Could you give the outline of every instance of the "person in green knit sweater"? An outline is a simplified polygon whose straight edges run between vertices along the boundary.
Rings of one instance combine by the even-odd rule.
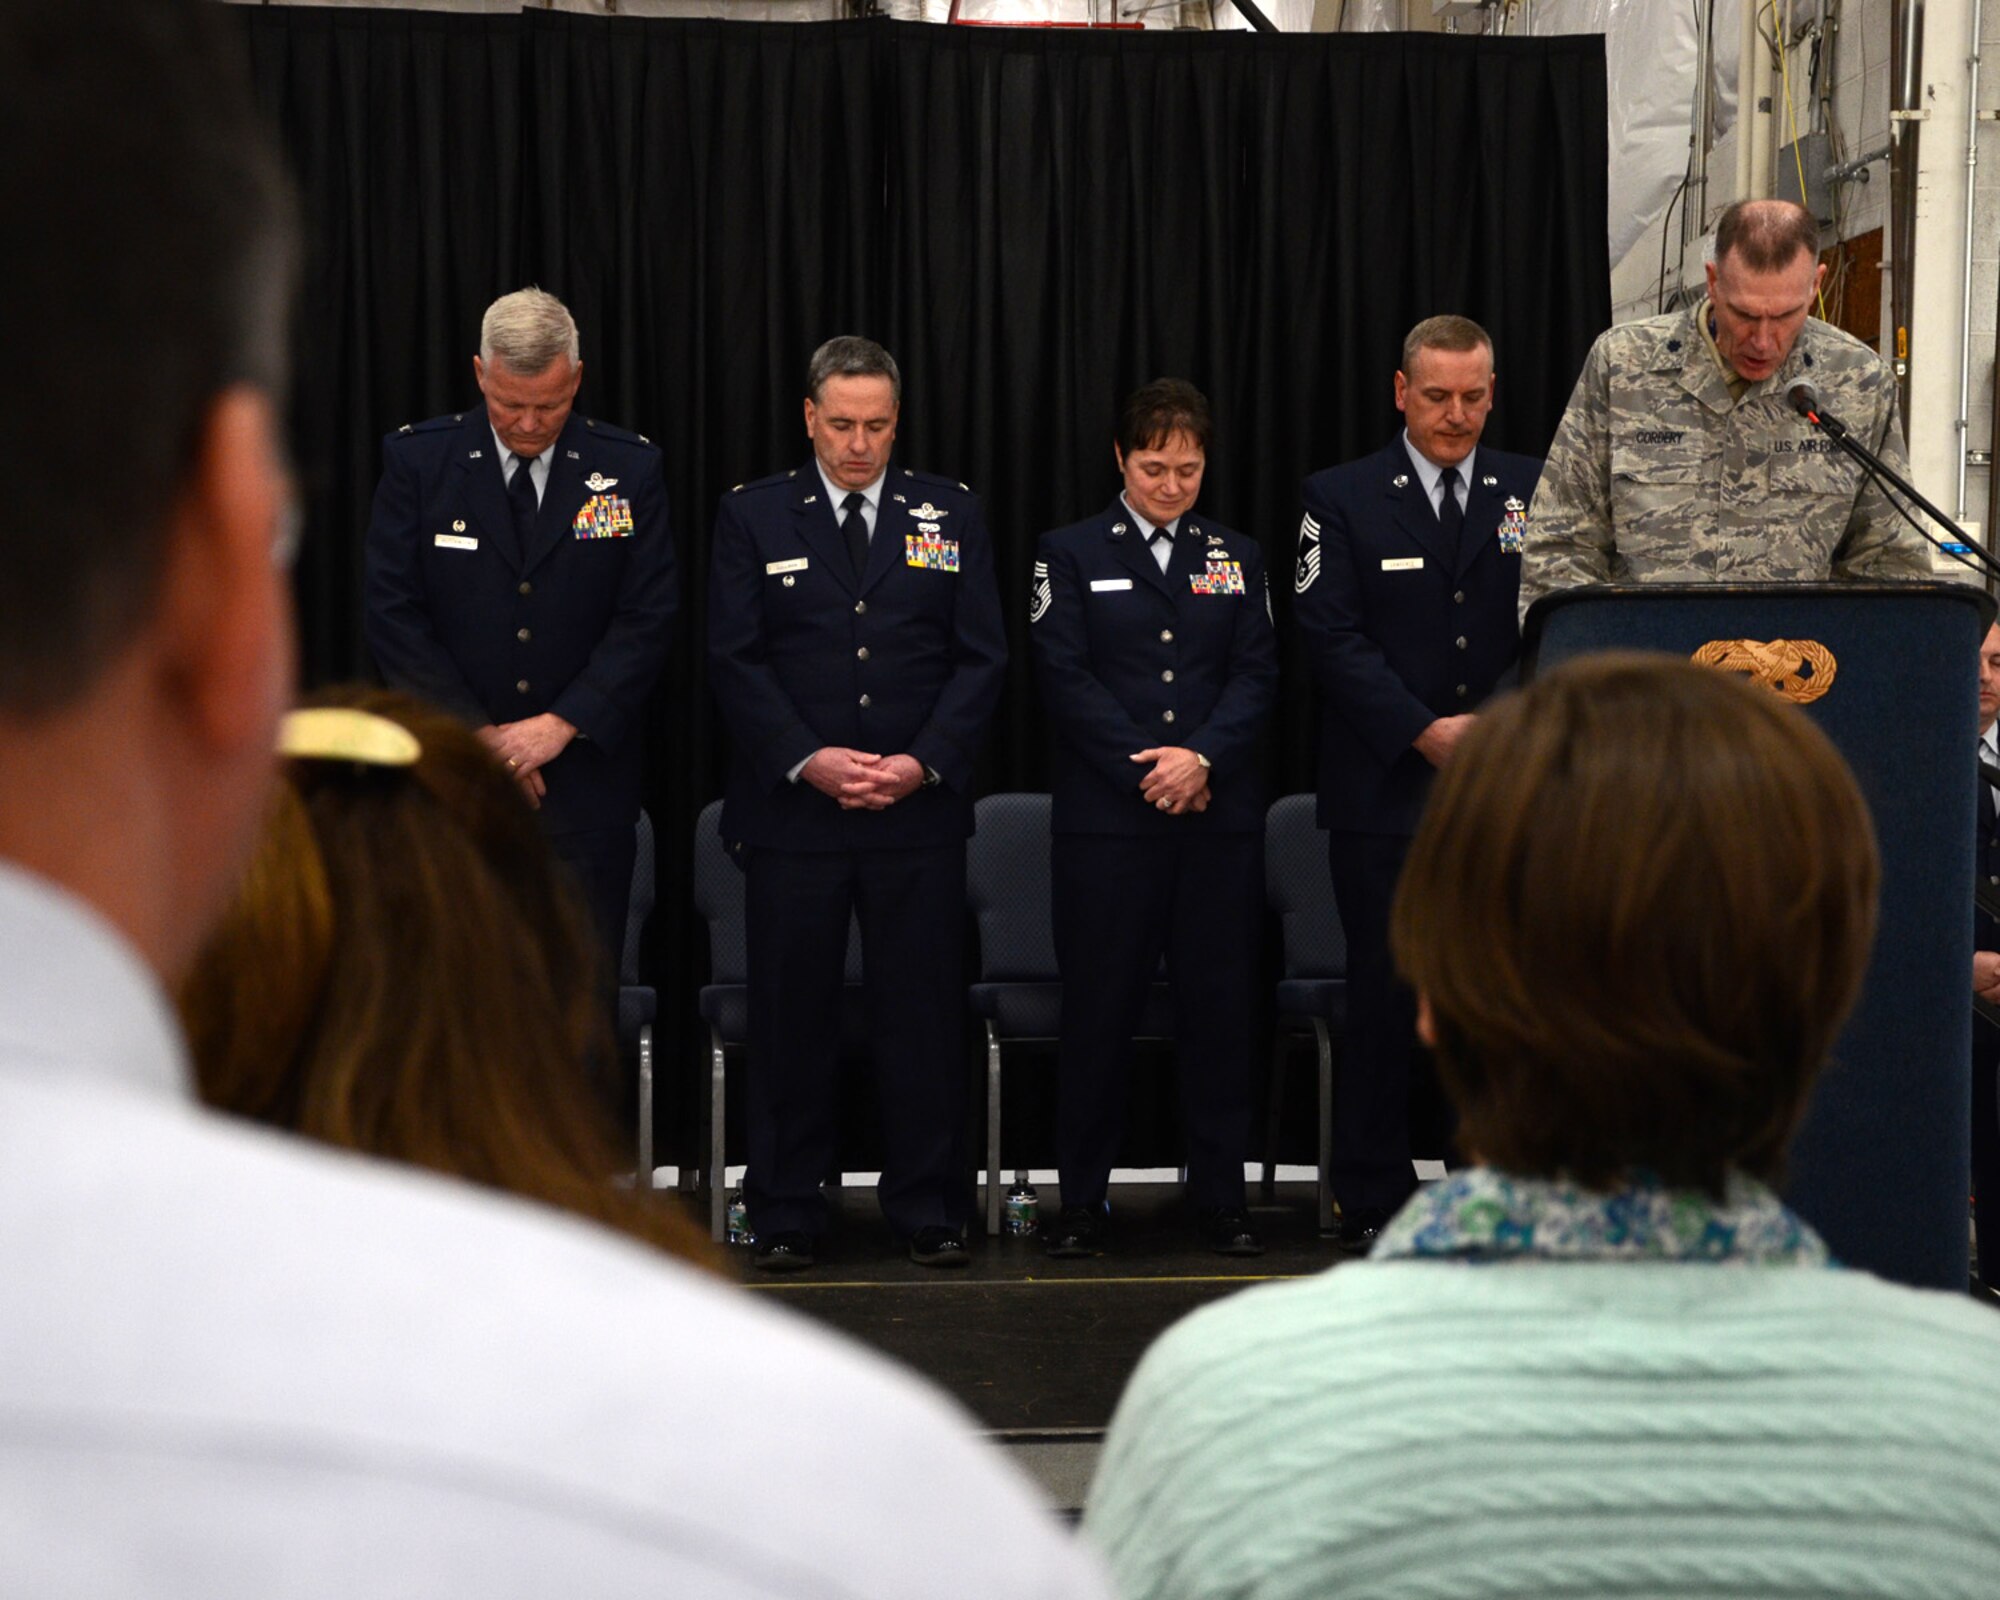
[[[1144,1357],[1114,1416],[1083,1523],[1127,1597],[1890,1596],[2000,1594],[2000,1316],[1960,1295],[1911,1290],[1836,1265],[1813,1230],[1773,1195],[1788,1143],[1859,986],[1873,933],[1879,870],[1867,808],[1841,758],[1802,712],[1742,680],[1660,656],[1606,655],[1567,664],[1484,714],[1435,789],[1400,887],[1391,939],[1475,1164],[1418,1194],[1387,1226],[1367,1261],[1229,1297],[1173,1327]]]

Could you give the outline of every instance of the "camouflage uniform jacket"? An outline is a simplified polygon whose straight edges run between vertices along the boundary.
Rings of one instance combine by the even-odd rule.
[[[1930,575],[1928,548],[1859,466],[1790,408],[1788,390],[1802,380],[1818,387],[1824,407],[1897,472],[1908,475],[1892,369],[1878,354],[1840,330],[1810,317],[1781,368],[1735,399],[1695,320],[1698,308],[1614,327],[1596,339],[1549,453],[1528,517],[1519,605],[1522,613],[1540,595],[1575,586],[1602,583],[1924,578]]]

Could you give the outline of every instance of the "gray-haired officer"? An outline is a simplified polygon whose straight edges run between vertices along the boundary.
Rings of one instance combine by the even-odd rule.
[[[1690,310],[1614,327],[1594,343],[1554,440],[1527,521],[1519,602],[1522,614],[1543,594],[1579,585],[1608,583],[1922,578],[1930,572],[1927,546],[1860,466],[1811,428],[1789,403],[1792,386],[1809,382],[1823,405],[1890,466],[1907,475],[1893,370],[1877,352],[1809,314],[1825,275],[1811,214],[1788,201],[1762,200],[1731,205],[1719,223],[1705,302]]]
[[[1042,536],[1034,578],[1030,633],[1044,711],[1054,732],[1052,844],[1054,934],[1063,987],[1058,1054],[1058,1142],[1062,1212],[1045,1245],[1055,1258],[1095,1256],[1106,1243],[1107,1183],[1120,1142],[1133,1039],[1163,953],[1173,985],[1178,1076],[1188,1159],[1188,1196],[1209,1247],[1230,1256],[1262,1253],[1245,1208],[1244,1178],[1252,1111],[1251,1045],[1262,898],[1263,789],[1257,749],[1274,700],[1279,665],[1261,551],[1255,541],[1195,512],[1212,428],[1208,403],[1190,383],[1165,378],[1143,386],[1126,400],[1113,447],[1124,491],[1091,519]]]
[[[539,811],[552,847],[577,875],[614,975],[624,936],[642,781],[644,707],[664,661],[677,600],[661,453],[643,437],[573,412],[583,370],[575,322],[557,297],[531,287],[498,298],[485,312],[473,368],[482,404],[400,429],[384,441],[384,465],[366,541],[365,632],[378,666],[389,684],[429,699],[472,722]]]

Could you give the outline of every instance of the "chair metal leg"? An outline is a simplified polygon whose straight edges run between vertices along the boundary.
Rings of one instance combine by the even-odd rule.
[[[1313,1021],[1319,1068],[1318,1126],[1318,1226],[1321,1233],[1331,1233],[1334,1228],[1334,1199],[1331,1177],[1333,1134],[1333,1063],[1329,1028],[1324,1019],[1316,1017]]]
[[[725,1048],[718,1030],[710,1029],[711,1055],[708,1179],[710,1192],[711,1238],[718,1243],[724,1242],[726,1230],[726,1162],[725,1158],[726,1100]]]
[[[1274,1035],[1267,1094],[1265,1135],[1262,1152],[1260,1187],[1262,1203],[1267,1206],[1275,1204],[1276,1168],[1284,1083],[1285,1037],[1282,1031],[1277,1031]]]
[[[1001,1081],[1002,1058],[1001,1043],[993,1022],[989,1019],[985,1025],[987,1041],[986,1077],[987,1081],[987,1152],[985,1205],[987,1234],[996,1237],[1000,1232],[1002,1203],[999,1174],[1001,1154]]]
[[[637,1186],[650,1191],[654,1186],[654,1131],[653,1030],[651,1024],[643,1024],[639,1034],[638,1094],[638,1163]]]

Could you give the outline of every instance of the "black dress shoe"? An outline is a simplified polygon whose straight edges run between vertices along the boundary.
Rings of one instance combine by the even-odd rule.
[[[1346,1250],[1366,1252],[1393,1214],[1388,1209],[1358,1207],[1350,1209],[1343,1207],[1340,1215],[1338,1233],[1340,1243]]]
[[[915,1264],[935,1268],[961,1268],[969,1265],[969,1251],[965,1240],[957,1230],[938,1225],[919,1228],[911,1238],[908,1248],[909,1259]]]
[[[806,1232],[793,1230],[774,1233],[760,1238],[753,1255],[753,1264],[758,1270],[776,1273],[798,1272],[815,1266],[814,1241]]]
[[[1056,1225],[1047,1235],[1044,1242],[1045,1255],[1058,1259],[1078,1259],[1094,1257],[1103,1254],[1105,1247],[1106,1223],[1102,1207],[1065,1206]]]
[[[1202,1228],[1207,1245],[1214,1252],[1225,1256],[1246,1257],[1262,1256],[1265,1248],[1252,1229],[1247,1211],[1244,1207],[1221,1207],[1208,1212]]]

